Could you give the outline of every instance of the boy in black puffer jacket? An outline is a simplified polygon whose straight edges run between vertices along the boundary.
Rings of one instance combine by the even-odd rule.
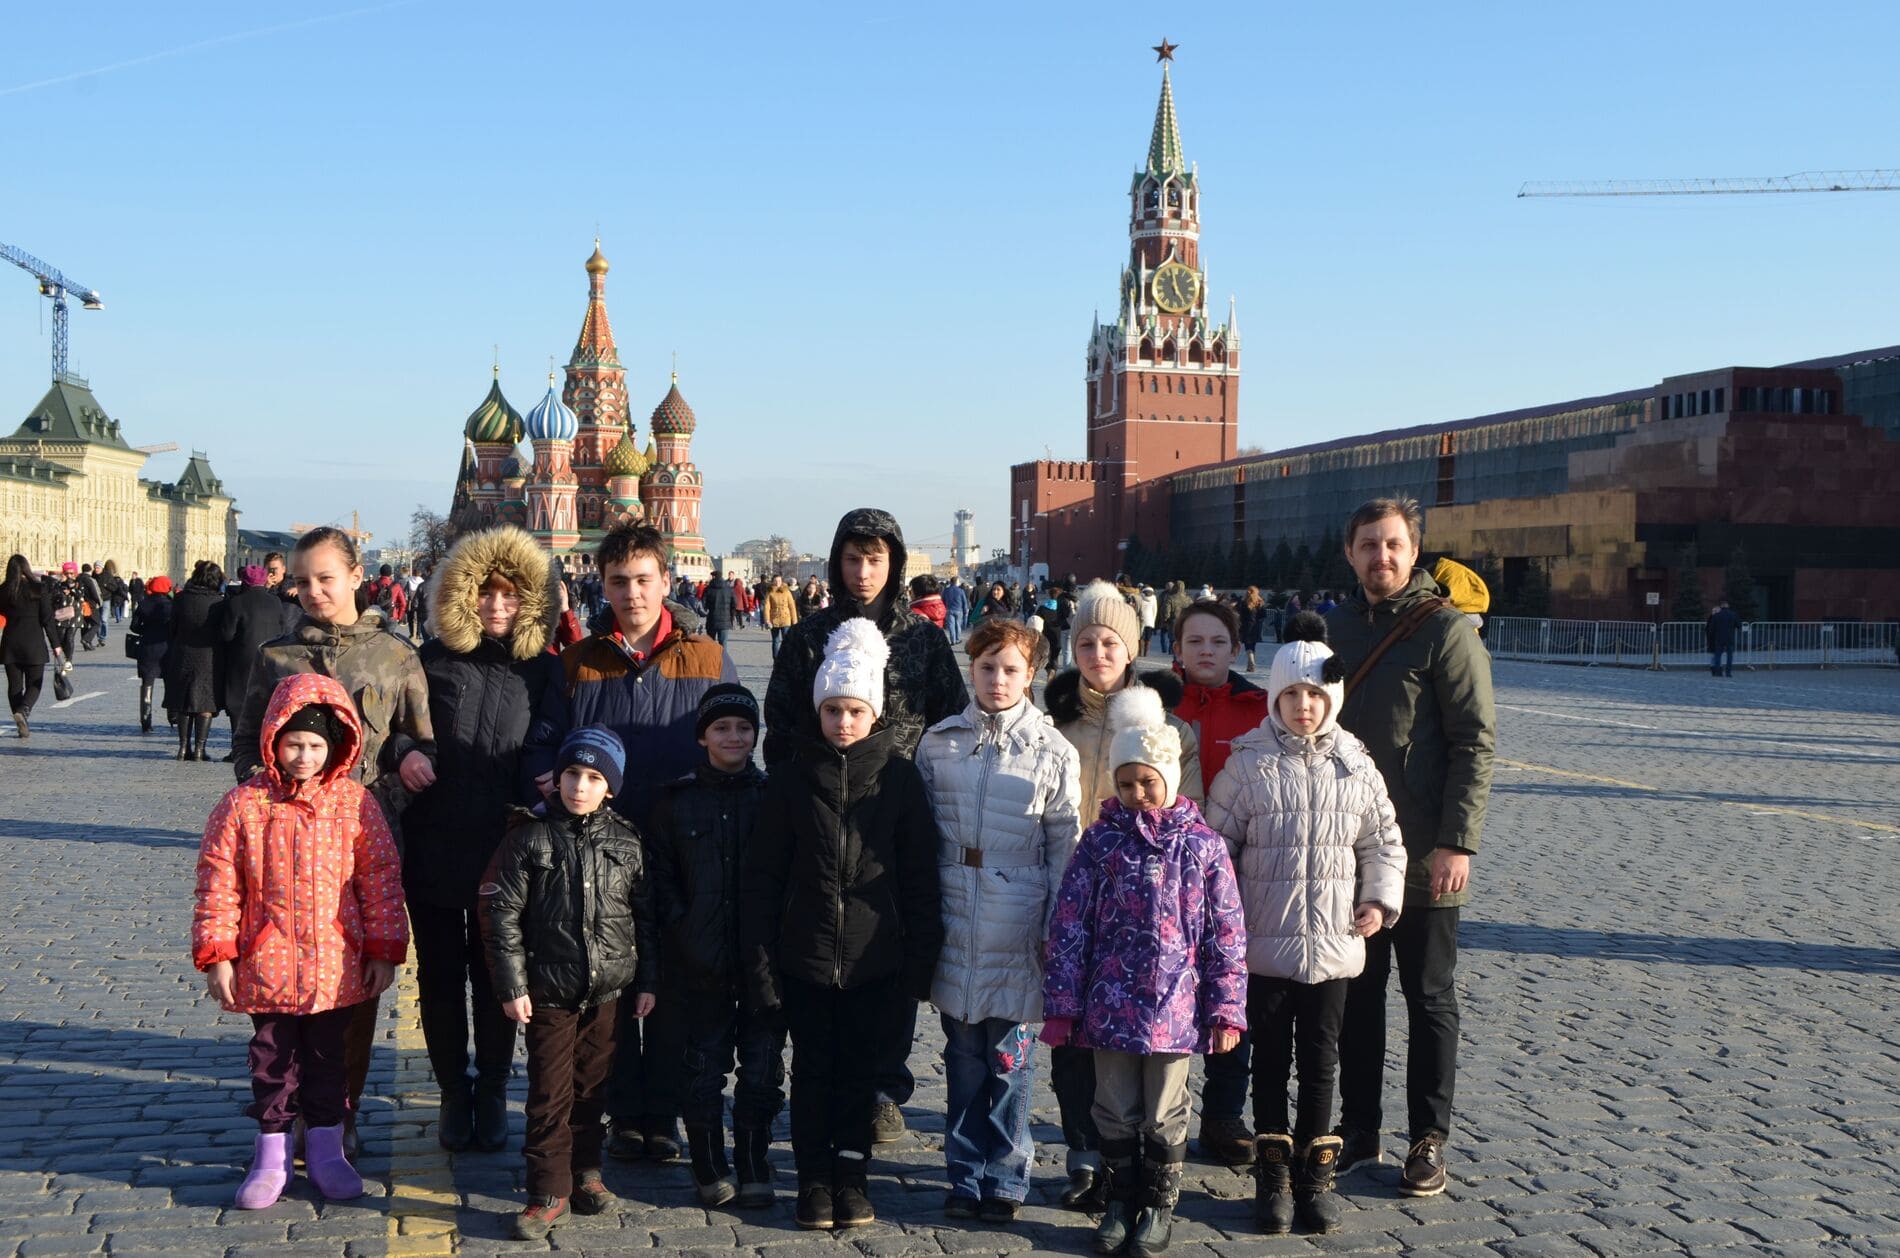
[[[598,1214],[618,1204],[600,1178],[605,1085],[613,1064],[618,1000],[624,988],[635,988],[634,1016],[644,1018],[653,1008],[657,951],[651,895],[640,834],[604,802],[622,787],[626,760],[621,740],[605,727],[587,726],[569,733],[556,754],[558,792],[536,813],[518,809],[479,889],[483,942],[495,994],[509,1017],[527,1026],[529,1088],[525,1149],[529,1205],[513,1219],[517,1238],[540,1239],[572,1208],[581,1213]]]
[[[940,835],[917,767],[895,750],[893,730],[882,721],[889,647],[870,619],[855,618],[834,630],[810,690],[822,734],[804,736],[790,762],[771,775],[741,876],[741,942],[751,1008],[782,1008],[794,1047],[790,1129],[800,1186],[795,1220],[801,1228],[825,1230],[865,1225],[874,1219],[866,1192],[877,1062],[906,1048],[916,1001],[928,998],[943,934],[937,869]]]
[[[696,734],[705,755],[697,771],[663,786],[648,826],[655,903],[664,944],[668,992],[679,992],[685,1047],[684,1113],[696,1192],[705,1205],[769,1206],[774,1200],[768,1156],[772,1124],[783,1107],[785,1029],[779,1016],[749,1009],[741,998],[738,908],[740,869],[758,817],[767,779],[752,760],[760,725],[757,697],[740,684],[723,683],[708,690],[697,707]],[[737,1081],[733,1098],[733,1145],[738,1174],[735,1186],[724,1148],[724,1086],[737,1052]]]

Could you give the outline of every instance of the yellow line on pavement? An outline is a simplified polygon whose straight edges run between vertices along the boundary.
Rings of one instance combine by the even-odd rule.
[[[1725,806],[1865,829],[1885,833],[1900,834],[1899,826],[1746,800],[1712,800]],[[1513,768],[1563,778],[1601,783],[1639,791],[1657,793],[1666,789],[1654,785],[1561,769],[1556,767],[1500,758],[1495,763]]]
[[[392,1257],[453,1255],[459,1236],[454,1222],[460,1196],[454,1189],[448,1154],[432,1139],[420,1144],[435,1093],[433,1074],[420,1024],[418,991],[413,963],[401,967],[387,997],[396,1021],[394,1040],[396,1059],[393,1093],[398,1115],[392,1125],[386,1241],[382,1252]]]

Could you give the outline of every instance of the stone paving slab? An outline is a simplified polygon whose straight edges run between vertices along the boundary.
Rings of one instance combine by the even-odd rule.
[[[1392,1253],[1551,1255],[1900,1253],[1900,955],[1891,937],[1900,879],[1900,674],[1890,671],[1755,674],[1728,679],[1506,663],[1496,666],[1502,735],[1490,824],[1461,933],[1465,1041],[1447,1195],[1413,1202],[1395,1192],[1401,1134],[1387,1133],[1387,1164],[1346,1177],[1347,1224],[1336,1236],[1261,1238],[1250,1227],[1246,1178],[1193,1161],[1172,1253],[1240,1258],[1269,1254]],[[136,732],[133,674],[112,645],[80,660],[79,704],[40,707],[31,741],[0,740],[0,879],[10,909],[0,921],[0,1253],[381,1255],[654,1252],[765,1255],[1087,1253],[1089,1222],[1052,1206],[1062,1175],[1053,1095],[1039,1085],[1034,1112],[1040,1156],[1030,1203],[1011,1228],[942,1219],[942,1076],[934,1016],[920,1016],[909,1136],[877,1151],[872,1193],[881,1221],[846,1237],[810,1236],[792,1228],[789,1190],[769,1212],[700,1208],[682,1166],[610,1165],[620,1212],[559,1227],[543,1246],[509,1241],[504,1214],[520,1203],[520,1064],[515,1081],[516,1137],[507,1153],[445,1155],[432,1142],[433,1097],[407,974],[386,1008],[364,1121],[370,1194],[356,1203],[322,1203],[301,1179],[274,1210],[248,1214],[228,1208],[255,1130],[244,1116],[246,1019],[217,1011],[188,961],[189,904],[201,821],[231,779],[226,765],[174,763],[168,734]],[[765,633],[740,630],[732,643],[745,680],[762,691],[770,663]],[[1386,1111],[1403,1114],[1396,1030]],[[783,1127],[774,1157],[789,1182]]]

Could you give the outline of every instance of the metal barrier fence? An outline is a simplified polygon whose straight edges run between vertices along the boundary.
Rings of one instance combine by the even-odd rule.
[[[1670,622],[1594,621],[1500,617],[1487,620],[1484,636],[1493,658],[1541,662],[1646,668],[1709,668],[1710,659],[1704,622]],[[1734,666],[1749,669],[1857,667],[1896,667],[1900,627],[1892,623],[1840,622],[1759,622],[1745,624],[1736,638]]]

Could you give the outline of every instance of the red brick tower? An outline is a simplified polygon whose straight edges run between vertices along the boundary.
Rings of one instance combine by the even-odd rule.
[[[596,240],[596,248],[586,264],[589,281],[589,300],[580,334],[566,369],[562,400],[574,413],[580,426],[572,450],[574,476],[578,486],[576,502],[580,529],[592,531],[603,529],[603,509],[609,495],[605,458],[628,430],[624,368],[619,360],[605,304],[604,288],[609,266]]]
[[[690,457],[690,445],[697,418],[679,390],[675,372],[670,390],[655,409],[649,422],[656,446],[651,465],[640,480],[640,494],[648,519],[670,543],[676,572],[697,578],[709,575],[711,565],[700,530],[700,510],[703,487],[702,475]]]
[[[526,417],[523,424],[534,451],[533,464],[525,483],[526,529],[557,555],[569,554],[581,540],[576,515],[577,479],[572,468],[572,451],[578,428],[577,417],[556,394],[554,374],[550,371],[548,392]]]

